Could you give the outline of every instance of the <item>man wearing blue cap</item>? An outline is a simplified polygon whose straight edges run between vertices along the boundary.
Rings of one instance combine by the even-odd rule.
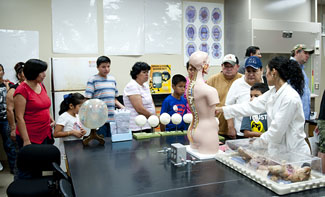
[[[301,96],[303,107],[305,118],[305,120],[309,120],[310,118],[310,111],[311,113],[310,106],[310,95],[311,95],[309,87],[309,80],[304,70],[304,65],[308,60],[310,56],[310,55],[314,53],[314,50],[312,49],[307,48],[306,45],[302,44],[296,44],[291,52],[291,56],[290,59],[296,60],[299,64],[301,67],[304,77],[305,84],[304,87],[304,92],[302,96]]]
[[[250,100],[250,87],[256,83],[261,83],[263,82],[262,78],[263,70],[261,59],[255,56],[252,56],[248,58],[247,59],[245,63],[245,75],[242,77],[233,82],[228,92],[226,99],[225,105],[230,105],[243,103],[251,101]],[[228,137],[232,139],[238,138],[242,138],[243,134],[240,130],[242,121],[242,117],[234,117],[236,118],[227,120],[228,126]]]

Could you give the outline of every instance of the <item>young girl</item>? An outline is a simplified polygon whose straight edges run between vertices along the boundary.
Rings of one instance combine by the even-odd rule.
[[[64,95],[64,100],[61,102],[60,107],[59,115],[60,115],[58,119],[55,127],[54,136],[56,138],[61,138],[59,142],[59,148],[61,152],[61,154],[65,159],[65,153],[64,148],[63,141],[77,140],[79,139],[86,134],[86,133],[85,129],[83,129],[79,120],[78,114],[80,106],[82,105],[85,100],[85,97],[79,93],[71,93],[67,95]]]

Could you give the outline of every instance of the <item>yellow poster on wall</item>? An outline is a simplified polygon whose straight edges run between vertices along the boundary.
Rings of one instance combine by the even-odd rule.
[[[171,65],[151,65],[150,75],[150,79],[149,83],[150,89],[152,94],[170,94],[171,92]]]

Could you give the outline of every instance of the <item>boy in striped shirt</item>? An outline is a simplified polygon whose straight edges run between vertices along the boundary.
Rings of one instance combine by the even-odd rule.
[[[111,61],[107,56],[100,56],[96,61],[98,72],[98,74],[91,76],[88,80],[86,89],[85,93],[85,97],[91,99],[95,98],[103,101],[106,103],[108,110],[108,117],[107,121],[96,133],[101,134],[105,137],[111,137],[110,127],[109,123],[114,121],[114,115],[115,105],[119,108],[125,108],[117,99],[118,95],[118,90],[117,90],[115,77],[109,74]]]

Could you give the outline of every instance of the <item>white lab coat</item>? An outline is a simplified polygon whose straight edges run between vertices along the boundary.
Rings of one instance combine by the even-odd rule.
[[[286,147],[287,151],[294,151],[294,152],[310,154],[310,150],[305,140],[306,136],[304,130],[304,126],[305,120],[300,95],[288,84],[286,83],[276,92],[275,86],[249,103],[237,104],[223,107],[225,119],[229,119],[238,116],[250,116],[267,112],[268,118],[268,131],[262,134],[258,143],[267,144],[269,149],[277,149],[277,147]]]

